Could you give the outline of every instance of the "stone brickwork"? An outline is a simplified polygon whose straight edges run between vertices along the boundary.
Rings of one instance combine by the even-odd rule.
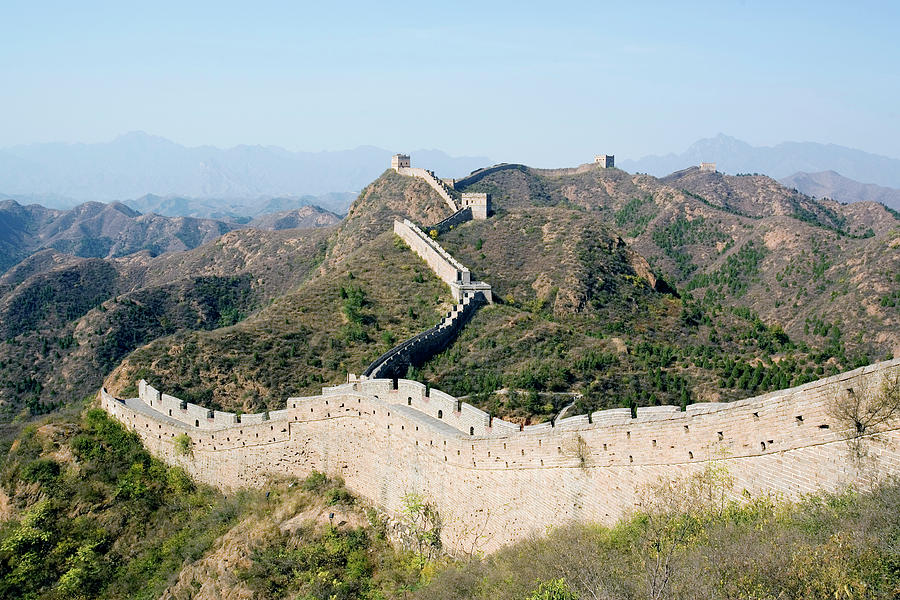
[[[702,172],[717,172],[716,162],[701,162],[698,169]]]
[[[395,378],[404,376],[410,366],[419,366],[448,346],[478,307],[485,302],[492,302],[491,287],[484,282],[472,281],[470,271],[459,263],[434,240],[408,220],[394,222],[394,232],[410,246],[451,289],[454,298],[458,303],[438,324],[394,347],[370,364],[363,375],[367,378]]]
[[[487,176],[497,172],[508,170],[517,170],[525,173],[529,170],[527,166],[519,164],[502,163],[493,166],[480,169],[474,171],[467,176],[463,178],[456,180],[455,187],[457,190],[461,190],[470,185],[477,183]]]
[[[614,168],[615,162],[614,155],[597,155],[594,162],[603,168]]]
[[[349,489],[394,516],[402,514],[410,494],[421,495],[439,511],[443,525],[441,536],[445,547],[455,552],[491,551],[518,539],[574,520],[612,524],[639,504],[641,490],[658,481],[697,473],[716,460],[726,466],[735,480],[734,498],[775,493],[790,496],[867,485],[883,476],[900,474],[900,430],[896,423],[862,438],[872,462],[853,461],[848,440],[857,433],[833,418],[833,403],[900,372],[900,359],[880,363],[794,388],[736,402],[654,407],[605,410],[533,426],[522,426],[500,420],[447,394],[413,381],[393,378],[407,366],[443,348],[491,290],[413,223],[399,220],[394,223],[395,232],[452,288],[459,304],[439,324],[392,349],[373,363],[363,378],[323,389],[321,395],[288,399],[284,410],[242,415],[205,409],[164,393],[141,380],[138,398],[117,400],[101,389],[100,402],[104,409],[138,435],[151,453],[183,468],[195,478],[224,489],[265,485],[273,475],[304,477],[314,470],[343,477]],[[190,436],[191,453],[182,454],[176,437]]]
[[[896,425],[867,438],[873,463],[866,468],[851,460],[847,438],[853,433],[834,421],[830,407],[835,400],[900,370],[900,358],[790,389],[732,403],[689,405],[685,411],[670,406],[639,408],[634,419],[628,409],[613,409],[559,420],[555,423],[523,427],[496,419],[474,407],[414,381],[381,379],[358,381],[323,389],[319,396],[288,399],[286,409],[259,415],[238,415],[208,410],[164,394],[142,381],[139,398],[118,401],[102,389],[99,400],[104,409],[139,435],[152,454],[181,467],[198,479],[224,489],[264,485],[271,475],[305,476],[314,469],[343,477],[349,489],[392,514],[402,513],[408,494],[420,494],[435,506],[443,520],[442,538],[448,550],[490,552],[511,541],[575,520],[611,524],[637,505],[640,489],[659,480],[696,473],[712,461],[721,461],[735,479],[734,496],[780,493],[787,497],[869,483],[882,476],[900,474],[900,433]],[[175,438],[184,433],[192,438],[192,454],[180,455]]]
[[[420,366],[433,356],[442,351],[449,345],[478,307],[485,299],[480,295],[466,295],[438,324],[394,347],[374,361],[363,374],[366,378],[395,378],[404,376],[410,366]]]
[[[467,207],[471,209],[472,217],[477,220],[483,220],[487,219],[491,211],[491,199],[489,194],[485,193],[466,192],[462,194],[461,202],[463,207]]]
[[[434,271],[437,276],[450,286],[454,299],[459,303],[467,296],[474,296],[481,295],[488,303],[492,302],[491,286],[486,283],[472,280],[470,271],[449,254],[445,249],[417,226],[407,219],[394,221],[394,232]]]
[[[454,212],[458,211],[460,208],[454,198],[451,185],[436,176],[433,171],[420,168],[413,168],[409,166],[409,157],[405,155],[405,161],[399,159],[395,160],[400,155],[396,155],[392,160],[392,169],[401,175],[421,178],[429,184],[447,204],[450,209]]]
[[[472,220],[472,210],[469,206],[461,209],[452,215],[444,219],[438,223],[428,228],[429,230],[434,229],[440,234],[445,233],[454,227],[461,224]]]
[[[405,168],[409,168],[411,166],[410,157],[409,155],[400,154],[396,154],[392,156],[391,163],[391,168],[399,172],[399,169]]]
[[[394,231],[435,273],[441,279],[450,287],[463,283],[468,283],[472,280],[470,271],[455,259],[434,240],[417,226],[407,219],[394,221]]]

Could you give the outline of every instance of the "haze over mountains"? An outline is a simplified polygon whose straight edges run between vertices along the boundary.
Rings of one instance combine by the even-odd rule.
[[[896,188],[900,188],[900,160],[837,145],[808,142],[785,142],[769,147],[756,147],[730,136],[720,134],[715,137],[698,140],[681,154],[653,155],[636,160],[623,159],[616,161],[619,167],[630,172],[642,172],[660,177],[702,162],[715,162],[719,171],[732,174],[743,173],[761,173],[778,180],[800,172],[814,173],[831,170],[856,181]]]
[[[316,205],[340,214],[347,210],[357,191],[383,172],[393,151],[371,146],[332,152],[292,152],[279,147],[242,145],[226,149],[204,146],[190,148],[143,132],[130,132],[105,143],[83,144],[41,143],[0,149],[0,199],[13,199],[22,204],[37,203],[53,208],[70,208],[84,201],[121,201],[139,212],[246,222],[260,215]],[[720,173],[764,173],[808,194],[848,202],[875,200],[897,209],[900,202],[897,190],[876,189],[873,185],[900,188],[900,160],[832,144],[786,142],[770,147],[756,147],[722,133],[713,138],[700,139],[681,154],[653,155],[634,160],[621,157],[617,165],[630,172],[643,172],[661,177],[704,161],[716,162]],[[493,161],[485,157],[452,157],[439,150],[412,151],[414,164],[425,165],[444,177],[460,177]]]
[[[352,192],[333,192],[317,196],[310,195],[232,200],[216,198],[187,198],[180,196],[160,196],[153,194],[147,194],[138,198],[122,201],[125,205],[142,213],[152,213],[174,217],[189,217],[224,220],[239,223],[246,223],[257,217],[290,211],[295,211],[313,207],[325,209],[334,213],[344,214],[357,195]]]
[[[881,203],[895,210],[900,211],[900,189],[896,189],[872,184],[861,183],[843,176],[836,172],[831,170],[815,173],[799,172],[779,180],[786,186],[794,188],[805,194],[821,198],[829,198],[841,202],[852,202],[871,201]]]
[[[45,143],[11,147],[0,150],[0,195],[25,202],[38,202],[47,206],[70,207],[82,201],[108,201],[132,199],[148,194],[208,198],[242,199],[275,196],[315,195],[359,190],[385,170],[394,151],[368,146],[333,152],[292,152],[280,147],[243,145],[225,149],[208,146],[189,148],[163,138],[140,132],[131,132],[104,143],[83,144]],[[416,150],[416,159],[445,176],[461,176],[490,162],[486,157],[451,157],[437,150]]]
[[[305,206],[295,209],[264,214],[246,223],[185,216],[168,217],[155,214],[142,214],[119,202],[105,204],[97,202],[84,203],[69,210],[50,209],[36,204],[23,206],[12,200],[0,201],[0,274],[20,262],[37,253],[53,258],[45,267],[61,260],[56,254],[87,258],[115,258],[143,251],[153,256],[169,252],[181,252],[212,241],[231,230],[244,227],[272,231],[286,229],[326,227],[339,223],[340,217],[316,206]]]

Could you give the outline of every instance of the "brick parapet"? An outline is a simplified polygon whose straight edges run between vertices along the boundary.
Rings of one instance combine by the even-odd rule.
[[[404,375],[410,366],[419,366],[444,349],[455,337],[481,303],[483,299],[467,294],[458,305],[436,325],[399,344],[376,359],[364,372],[364,376],[370,378],[398,377]]]
[[[456,226],[469,221],[473,219],[472,207],[466,206],[428,229],[435,229],[440,234],[445,233]]]
[[[444,248],[408,219],[394,221],[394,231],[419,257],[423,259],[439,278],[449,285],[457,283],[467,283],[471,281],[471,274],[469,270],[450,255]]]
[[[420,168],[404,167],[395,168],[396,172],[401,175],[415,177],[422,179],[430,185],[447,204],[450,209],[455,213],[460,208],[453,196],[451,188],[442,180],[437,177],[432,171]]]
[[[634,419],[627,408],[603,411],[571,417],[549,424],[523,427],[497,419],[447,394],[408,380],[366,380],[325,388],[320,396],[289,399],[285,409],[264,415],[243,415],[239,425],[226,413],[200,426],[173,418],[149,405],[158,398],[153,387],[142,383],[143,397],[120,402],[101,390],[101,405],[139,435],[153,453],[204,481],[224,488],[264,485],[270,475],[304,476],[314,469],[343,476],[350,489],[395,515],[402,513],[405,494],[418,493],[430,500],[445,518],[444,543],[458,551],[475,542],[487,552],[522,536],[576,519],[611,523],[635,506],[641,488],[658,480],[697,472],[712,460],[723,461],[736,481],[735,494],[781,493],[790,496],[865,484],[879,475],[898,474],[900,433],[895,428],[876,434],[878,470],[862,472],[848,456],[847,435],[829,413],[835,397],[900,368],[896,359],[791,389],[728,404],[640,409]],[[173,439],[183,433],[193,440],[193,456],[180,456]],[[468,539],[476,528],[487,536],[479,541]],[[188,415],[206,409],[188,403]]]

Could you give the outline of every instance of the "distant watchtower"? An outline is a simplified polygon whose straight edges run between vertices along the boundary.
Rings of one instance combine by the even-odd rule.
[[[614,155],[596,155],[594,161],[602,168],[615,168]]]
[[[489,194],[485,193],[477,193],[467,192],[462,194],[461,201],[461,207],[464,208],[468,207],[471,208],[472,218],[476,220],[482,220],[487,219],[491,211],[491,199]]]
[[[700,172],[713,172],[713,173],[717,171],[716,164],[715,162],[701,162],[699,166]]]
[[[404,168],[409,168],[411,163],[410,162],[410,156],[402,154],[396,154],[392,156],[391,163],[391,168],[394,170],[399,172],[399,169]]]

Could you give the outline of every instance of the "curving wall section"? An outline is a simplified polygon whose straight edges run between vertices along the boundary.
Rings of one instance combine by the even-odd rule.
[[[430,185],[447,204],[450,209],[455,212],[459,210],[459,206],[454,198],[448,185],[441,179],[437,178],[434,172],[426,169],[409,167],[398,167],[394,170],[401,175],[416,177],[423,179]]]
[[[448,231],[458,225],[469,221],[473,219],[472,207],[468,207],[463,208],[429,228],[436,230],[440,234]]]
[[[466,295],[460,304],[456,305],[438,324],[394,347],[374,361],[363,374],[366,378],[394,378],[404,376],[410,366],[419,366],[448,346],[483,301],[481,297]]]
[[[788,496],[866,484],[881,476],[900,473],[900,432],[895,426],[867,437],[873,463],[866,465],[850,460],[847,439],[850,433],[833,420],[830,407],[837,400],[900,370],[900,358],[797,387],[733,403],[689,405],[685,411],[666,406],[638,409],[635,419],[625,408],[562,419],[556,423],[522,427],[495,418],[451,396],[412,381],[379,379],[356,381],[324,389],[319,396],[288,399],[286,409],[259,415],[241,415],[207,410],[162,393],[141,381],[139,399],[118,400],[101,390],[101,406],[140,436],[150,451],[201,480],[220,487],[264,486],[271,475],[304,476],[314,469],[343,477],[350,489],[392,514],[401,514],[407,494],[420,494],[433,503],[444,519],[442,538],[447,547],[458,552],[491,551],[528,534],[577,519],[612,523],[636,505],[642,488],[659,480],[696,473],[712,461],[724,462],[735,480],[735,495],[777,493]],[[184,433],[192,437],[193,455],[179,455],[174,438]]]

